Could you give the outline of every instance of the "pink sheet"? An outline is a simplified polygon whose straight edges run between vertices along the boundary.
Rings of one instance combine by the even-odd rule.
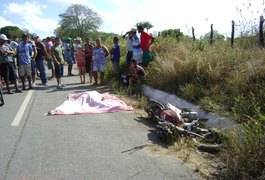
[[[127,106],[124,102],[113,95],[111,95],[107,93],[101,94],[96,91],[88,91],[82,93],[70,94],[67,96],[67,100],[61,105],[52,110],[47,114],[49,115],[76,114],[85,114],[100,113],[115,112],[123,110],[128,111],[134,110],[131,106]]]

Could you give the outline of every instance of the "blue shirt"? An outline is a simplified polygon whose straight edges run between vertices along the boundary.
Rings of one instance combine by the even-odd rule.
[[[111,60],[114,61],[120,61],[120,47],[118,43],[117,43],[113,45],[112,49],[112,53]]]
[[[72,54],[71,47],[70,43],[64,43],[63,48],[63,52],[66,59],[72,58]]]
[[[18,59],[18,63],[22,65],[29,64],[31,63],[32,48],[32,44],[28,43],[24,44],[26,43],[22,42],[17,46],[17,53]]]

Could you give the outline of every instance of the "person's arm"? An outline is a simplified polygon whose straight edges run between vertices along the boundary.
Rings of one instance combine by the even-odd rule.
[[[54,54],[53,50],[51,50],[51,53],[53,61],[56,65],[60,65],[59,61],[57,60]]]
[[[122,38],[125,38],[128,33],[129,35],[129,31],[127,32],[125,32],[127,33],[123,35]]]
[[[103,49],[105,53],[105,57],[106,57],[110,54],[108,50],[105,46],[102,46]]]
[[[155,39],[153,36],[151,36],[151,40],[149,45],[147,46],[150,47],[151,45],[151,43],[152,45]]]
[[[17,45],[16,52],[16,63],[18,67],[19,65],[19,60],[18,62],[19,56],[19,47]]]
[[[37,55],[37,48],[35,47],[36,48],[32,48],[33,52],[33,56],[32,58],[34,61]]]

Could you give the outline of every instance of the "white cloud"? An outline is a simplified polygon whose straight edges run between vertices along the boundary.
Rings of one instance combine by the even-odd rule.
[[[35,2],[26,2],[21,4],[15,3],[11,3],[7,5],[5,11],[4,9],[4,14],[14,18],[18,21],[19,25],[22,29],[26,29],[33,33],[33,32],[38,34],[41,36],[49,36],[53,34],[49,34],[57,27],[57,21],[53,20],[54,19],[45,18],[43,14],[43,10],[45,10],[46,6],[39,4]]]
[[[16,25],[15,25],[11,22],[0,16],[0,23],[2,27],[7,26],[18,26]]]
[[[254,17],[258,17],[260,14],[255,13],[253,9],[264,9],[264,4],[262,0],[255,0],[251,5],[253,12],[252,16],[248,14],[250,11],[247,7],[250,0],[222,0],[224,1],[216,0],[205,0],[201,1],[189,0],[155,0],[157,1],[149,0],[107,0],[107,2],[112,4],[115,10],[106,8],[103,10],[98,8],[94,9],[103,16],[104,23],[102,29],[105,31],[111,31],[119,34],[128,30],[140,21],[150,21],[155,26],[149,31],[159,31],[171,28],[178,28],[185,33],[191,35],[191,28],[194,27],[196,35],[202,35],[210,31],[210,25],[214,24],[214,29],[226,35],[230,36],[231,26],[231,20],[237,20],[239,15],[235,7],[241,7],[245,2],[245,11],[244,15],[249,19],[254,20]]]
[[[73,0],[49,0],[50,2],[66,6],[73,4],[80,4],[84,5],[88,3],[88,1],[86,0],[77,0],[79,1]]]

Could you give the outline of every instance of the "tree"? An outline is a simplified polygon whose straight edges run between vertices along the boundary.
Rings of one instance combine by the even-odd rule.
[[[213,39],[214,41],[219,40],[224,40],[225,38],[225,36],[221,34],[216,30],[214,30],[213,33]],[[208,41],[210,38],[210,32],[206,33],[203,37],[203,39]]]
[[[171,37],[176,38],[179,42],[184,36],[184,34],[179,30],[181,29],[167,29],[169,30],[165,30],[161,31],[160,36],[165,37]]]
[[[6,27],[2,27],[0,30],[0,34],[7,34],[5,35],[10,34],[11,36],[15,36],[15,35],[19,37],[22,37],[20,36],[24,33],[28,33],[28,30],[21,30],[19,27],[15,26],[4,26]]]
[[[153,26],[150,22],[146,21],[142,22],[138,22],[136,25],[136,27],[140,25],[147,29],[148,32],[150,28],[151,29]]]
[[[78,4],[74,4],[67,8],[66,12],[58,15],[61,19],[59,23],[59,27],[55,30],[55,34],[58,36],[62,36],[64,37],[68,36],[73,37],[78,37],[76,36],[83,38],[87,36],[90,33],[97,30],[103,22],[101,18],[98,13],[95,12],[91,9],[85,6]]]

